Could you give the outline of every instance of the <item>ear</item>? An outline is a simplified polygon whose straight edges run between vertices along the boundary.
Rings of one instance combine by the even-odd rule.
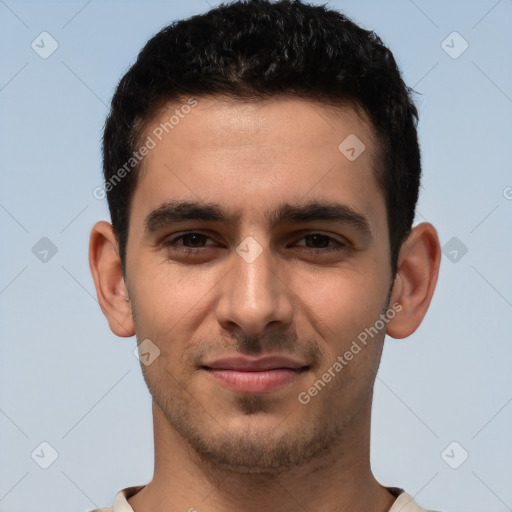
[[[91,231],[89,251],[89,263],[95,286],[100,307],[106,318],[113,333],[121,337],[129,337],[135,334],[133,318],[127,288],[123,277],[121,261],[119,255],[117,240],[111,224],[107,222],[102,221],[95,224]]]
[[[414,333],[421,323],[429,307],[436,285],[439,271],[441,256],[441,250],[438,236],[434,227],[428,223],[422,223],[412,229],[407,239],[403,244],[400,251],[398,261],[398,268],[390,299],[390,304],[398,303],[403,307],[387,325],[386,334],[394,338],[405,338]]]

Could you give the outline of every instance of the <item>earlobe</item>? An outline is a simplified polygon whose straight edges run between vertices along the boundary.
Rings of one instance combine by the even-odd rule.
[[[123,277],[121,261],[119,255],[117,241],[111,224],[102,221],[95,224],[91,232],[89,250],[89,263],[94,282],[99,303],[113,333],[121,337],[129,337],[135,334],[133,318],[126,285]]]
[[[390,304],[399,303],[402,307],[400,311],[387,325],[386,333],[393,338],[404,338],[411,335],[420,325],[429,307],[437,281],[441,257],[441,250],[436,230],[430,223],[422,223],[412,229],[409,236],[401,247],[398,263],[398,269],[391,295]]]

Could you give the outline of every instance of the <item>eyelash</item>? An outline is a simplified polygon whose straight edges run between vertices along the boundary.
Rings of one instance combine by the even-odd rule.
[[[162,244],[165,248],[179,251],[191,254],[195,254],[212,246],[213,245],[208,245],[200,247],[189,247],[182,245],[177,245],[177,241],[185,239],[183,238],[190,235],[198,235],[207,239],[213,239],[209,236],[201,232],[190,231],[181,234],[171,239],[164,240]],[[310,232],[301,237],[299,240],[305,240],[307,237],[318,236],[324,237],[328,239],[328,243],[334,242],[335,245],[320,248],[308,247],[304,245],[299,246],[305,248],[314,253],[330,253],[330,252],[346,250],[350,248],[349,243],[338,241],[333,237],[320,232]]]

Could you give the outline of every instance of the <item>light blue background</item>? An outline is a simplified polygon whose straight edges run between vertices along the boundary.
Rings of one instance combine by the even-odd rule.
[[[2,237],[0,284],[1,340],[0,367],[0,512],[69,512],[110,505],[119,488],[148,482],[152,476],[153,454],[150,399],[133,352],[135,339],[119,339],[111,334],[98,306],[87,262],[88,236],[94,221],[107,217],[106,202],[95,199],[92,190],[101,183],[100,140],[107,107],[116,84],[147,39],[170,21],[208,10],[207,1],[143,1],[37,2],[7,0],[0,2],[0,35],[2,64],[0,72],[1,154],[0,222]],[[456,236],[469,250],[456,264],[444,255],[437,290],[424,323],[409,340],[387,340],[376,388],[372,434],[372,461],[375,474],[383,484],[403,487],[424,506],[449,512],[493,512],[512,510],[512,342],[512,290],[511,253],[512,185],[512,1],[355,1],[333,1],[329,3],[380,35],[394,53],[408,83],[422,94],[418,99],[424,175],[417,221],[428,220],[437,227],[442,245]],[[47,470],[39,468],[30,455],[43,440],[49,442],[60,456]],[[48,59],[41,59],[30,44],[42,31],[50,32],[60,46]],[[440,43],[455,30],[470,44],[460,57],[452,60]],[[440,454],[454,440],[470,454],[458,469],[450,468]],[[31,251],[40,238],[47,237],[59,248],[57,254],[44,264]]]

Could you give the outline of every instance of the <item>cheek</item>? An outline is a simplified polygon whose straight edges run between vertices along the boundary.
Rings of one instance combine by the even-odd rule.
[[[300,298],[306,312],[316,324],[326,326],[322,333],[331,338],[337,334],[349,333],[354,335],[354,332],[365,328],[369,322],[373,323],[385,306],[385,302],[387,290],[387,281],[374,269],[359,269],[346,267],[348,268],[334,270],[328,273],[322,272],[302,273],[301,283],[295,287],[296,293]]]
[[[197,269],[184,267],[164,261],[155,262],[155,258],[144,258],[141,254],[140,263],[134,271],[133,287],[135,292],[136,329],[138,335],[166,339],[179,333],[181,335],[193,325],[198,325],[198,317],[203,315],[215,291],[215,287],[219,280],[218,272],[203,271],[198,275]]]
[[[385,330],[374,331],[374,327],[384,309],[387,289],[384,281],[374,280],[354,272],[352,275],[332,276],[321,285],[317,282],[317,286],[308,294],[309,306],[306,313],[306,321],[316,332],[326,357],[325,365],[314,378],[319,379],[323,373],[327,379],[332,379],[332,383],[329,387],[333,401],[348,403],[353,400],[359,400],[366,391],[373,379],[378,367]],[[304,288],[306,294],[309,288]]]

